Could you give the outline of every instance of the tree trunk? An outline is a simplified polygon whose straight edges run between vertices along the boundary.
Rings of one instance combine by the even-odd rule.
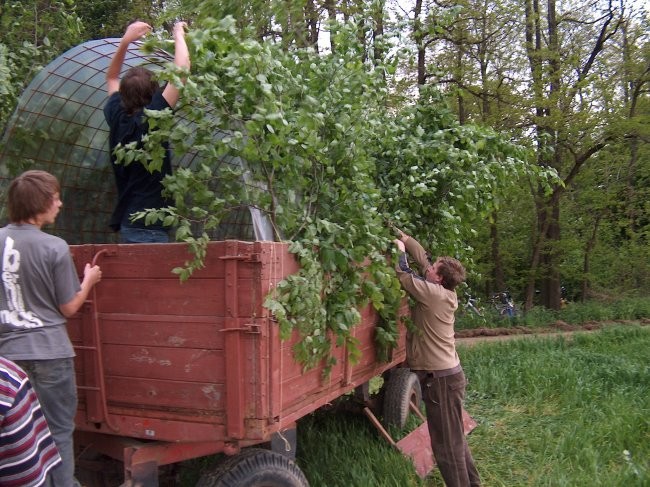
[[[590,291],[590,260],[591,254],[597,242],[598,229],[604,213],[600,212],[596,217],[590,238],[586,242],[584,253],[582,286],[581,295],[581,301],[585,302],[589,295]]]
[[[539,5],[537,0],[525,0],[525,28],[526,50],[530,68],[532,88],[535,102],[536,121],[540,122],[546,113],[542,104],[544,91],[543,86],[542,59],[540,54],[542,50],[542,44],[539,20]],[[533,235],[529,269],[525,293],[524,306],[525,311],[532,309],[536,285],[536,276],[546,235],[545,225],[549,224],[545,216],[545,206],[542,195],[536,199],[536,214],[537,220],[536,235]],[[546,145],[542,127],[537,126],[537,139],[541,145],[541,149]],[[538,154],[538,164],[543,164],[542,158],[540,150]]]
[[[540,216],[540,233],[544,235],[544,243],[540,261],[541,280],[540,285],[540,294],[541,304],[549,309],[559,310],[561,302],[560,283],[560,279],[557,260],[558,260],[558,249],[560,238],[560,227],[559,220],[560,210],[559,197],[548,202]]]
[[[374,2],[372,7],[373,27],[373,49],[375,65],[378,65],[382,63],[384,55],[383,45],[384,25],[384,2]]]
[[[419,86],[425,84],[426,80],[426,73],[425,54],[426,52],[424,42],[424,35],[422,27],[422,22],[420,18],[422,7],[422,0],[416,0],[414,10],[414,22],[413,33],[417,51],[417,83]]]
[[[491,243],[491,256],[493,268],[493,273],[492,278],[494,288],[488,288],[488,295],[507,289],[504,276],[503,267],[500,250],[500,242],[497,224],[498,213],[495,210],[492,215],[493,220],[490,225]]]
[[[318,41],[319,31],[318,27],[319,23],[319,13],[314,1],[315,0],[307,0],[305,4],[305,19],[307,35],[307,39],[308,45],[313,46],[316,50],[318,47]]]
[[[456,74],[457,80],[462,83],[463,79],[463,64],[462,39],[457,46],[456,57]],[[464,100],[462,90],[457,90],[458,117],[460,124],[466,124],[467,118],[465,111]]]
[[[324,6],[328,13],[328,19],[332,22],[336,20],[336,15],[335,0],[325,0]],[[336,52],[336,46],[334,36],[330,35],[329,39],[330,45],[330,49],[332,53]]]

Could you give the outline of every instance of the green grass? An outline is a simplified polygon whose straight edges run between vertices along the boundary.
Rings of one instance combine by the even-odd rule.
[[[305,418],[299,422],[298,463],[312,486],[344,487],[359,486],[387,486],[400,487],[406,485],[418,485],[418,478],[410,464],[379,435],[368,419],[363,414],[318,412]]]
[[[469,382],[466,409],[480,423],[468,439],[485,486],[623,486],[640,487],[650,485],[650,370],[649,366],[650,328],[638,326],[608,327],[598,332],[576,334],[569,338],[534,338],[461,347],[459,351]],[[444,485],[437,471],[424,481],[417,479],[409,460],[390,447],[363,415],[335,414],[320,412],[299,421],[298,462],[313,487],[420,486],[431,487]]]

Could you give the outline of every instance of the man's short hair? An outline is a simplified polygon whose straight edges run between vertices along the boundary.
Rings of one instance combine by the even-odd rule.
[[[149,70],[139,66],[129,68],[121,80],[119,90],[121,98],[121,102],[127,114],[132,115],[141,110],[147,105],[150,104],[153,96],[160,88],[157,82],[153,77],[153,73]]]
[[[14,223],[19,223],[26,222],[47,211],[52,203],[56,193],[60,193],[60,184],[55,176],[45,171],[39,170],[29,170],[16,177],[10,184],[7,194],[7,209],[9,220]]]
[[[456,259],[448,256],[438,257],[437,262],[439,263],[437,271],[438,275],[442,278],[442,286],[449,290],[454,290],[458,284],[464,281],[466,277],[466,272],[464,266]]]

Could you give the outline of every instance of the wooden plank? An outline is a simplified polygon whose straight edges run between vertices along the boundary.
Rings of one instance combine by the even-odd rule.
[[[97,289],[97,308],[100,313],[116,312],[121,313],[149,315],[162,315],[179,316],[179,324],[184,316],[208,315],[223,316],[225,304],[221,290],[224,285],[223,280],[190,280],[182,284],[176,279],[150,279],[108,280],[103,278]]]
[[[129,377],[107,377],[106,383],[109,400],[109,411],[111,403],[116,403],[124,407],[129,404],[136,409],[166,409],[172,414],[174,409],[182,410],[179,416],[186,416],[188,411],[194,411],[198,414],[225,414],[225,384],[212,382],[193,382],[147,379],[141,379]]]
[[[201,349],[153,347],[104,344],[104,351],[105,362],[104,366],[106,377],[119,376],[137,378],[148,378],[174,381],[201,382],[224,382],[224,357],[221,351]]]
[[[99,312],[150,315],[165,315],[178,317],[179,324],[185,316],[194,316],[209,315],[217,317],[227,316],[223,290],[226,285],[224,279],[191,279],[184,283],[174,279],[146,279],[112,280],[103,278],[96,291]],[[257,283],[252,279],[241,279],[234,290],[239,296],[234,313],[238,316],[267,316],[268,312],[263,306],[265,296],[256,289]]]
[[[92,245],[70,246],[78,271],[83,272],[83,267],[88,260],[89,250],[93,256],[102,252],[97,259],[97,263],[102,267],[103,278],[108,279],[118,278],[123,279],[143,278],[156,279],[174,278],[178,280],[177,276],[170,273],[174,267],[182,266],[185,262],[193,257],[188,252],[187,245],[178,243],[170,243],[166,244],[129,244],[107,245]],[[223,275],[223,264],[220,258],[224,251],[221,245],[210,245],[210,251],[206,256],[205,267],[197,272],[195,277],[206,278]]]
[[[134,345],[185,348],[195,348],[219,350],[224,349],[223,318],[208,316],[143,315],[109,314],[100,314],[100,330],[103,343],[112,344]]]

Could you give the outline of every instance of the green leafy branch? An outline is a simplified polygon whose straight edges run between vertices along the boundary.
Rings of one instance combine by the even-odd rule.
[[[181,169],[165,179],[166,195],[173,199],[174,206],[136,216],[175,225],[177,240],[187,242],[195,257],[175,271],[184,279],[202,265],[210,229],[215,229],[231,210],[242,205],[252,205],[271,217],[278,239],[286,238],[301,267],[297,273],[286,277],[265,299],[264,305],[277,318],[283,340],[295,333],[300,337],[295,346],[295,358],[308,369],[323,362],[326,374],[336,362],[331,352],[333,344],[345,348],[351,361],[358,360],[360,353],[354,330],[364,306],[371,306],[380,317],[375,339],[381,357],[387,359],[398,338],[397,314],[403,295],[389,257],[393,236],[384,221],[392,221],[441,251],[467,250],[468,217],[486,213],[497,201],[496,194],[530,170],[521,150],[485,128],[458,125],[437,91],[424,92],[415,105],[391,111],[385,75],[393,71],[390,66],[376,68],[362,62],[362,47],[353,28],[344,25],[337,29],[337,53],[322,56],[308,49],[284,50],[281,45],[256,41],[236,29],[233,18],[218,19],[204,18],[187,34],[192,54],[192,73],[183,90],[183,122],[175,123],[164,113],[149,117],[151,132],[143,147],[151,169],[161,157],[151,145],[170,139],[177,154],[194,151],[202,162],[196,167]]]

